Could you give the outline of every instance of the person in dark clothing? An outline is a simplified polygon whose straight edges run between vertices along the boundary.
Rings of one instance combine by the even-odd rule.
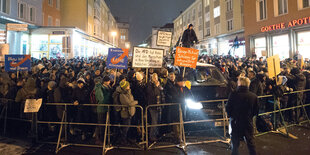
[[[249,89],[252,92],[258,96],[262,96],[263,94],[263,90],[264,92],[262,85],[262,84],[258,78],[257,80],[256,73],[253,71],[249,71],[248,76],[251,81],[251,83]]]
[[[153,105],[157,104],[157,105],[161,103],[161,88],[160,83],[158,79],[158,75],[155,73],[154,72],[151,76],[151,80],[148,84],[146,92],[147,96],[147,105]],[[148,109],[151,117],[151,124],[154,125],[158,124],[159,121],[161,108],[159,107],[152,107]],[[149,135],[150,141],[154,141],[153,142],[157,140],[158,132],[157,127],[153,127],[151,128],[150,129],[150,137]]]
[[[77,109],[77,114],[76,121],[78,122],[85,123],[89,123],[90,121],[90,119],[91,107],[87,106],[83,106],[83,104],[88,104],[89,98],[85,97],[85,94],[87,94],[87,90],[84,88],[85,82],[86,81],[82,78],[81,78],[77,80],[77,89],[76,87],[73,91],[72,97],[74,106],[75,105],[78,106]],[[89,137],[90,130],[89,132],[89,128],[86,126],[82,126],[80,127],[82,136],[82,140],[85,140],[88,135]]]
[[[189,24],[187,29],[183,32],[182,39],[182,46],[185,47],[189,48],[194,45],[194,41],[197,45],[198,41],[195,31],[193,29],[193,25],[191,24]]]
[[[237,91],[231,94],[228,100],[228,102],[226,106],[226,110],[229,118],[230,118],[231,135],[232,155],[239,155],[238,150],[240,142],[240,138],[244,138],[247,144],[249,150],[249,154],[254,155],[256,154],[256,151],[254,141],[253,117],[258,115],[258,100],[257,96],[253,93],[249,91],[250,81],[249,79],[244,77],[240,77],[238,80],[238,87]]]

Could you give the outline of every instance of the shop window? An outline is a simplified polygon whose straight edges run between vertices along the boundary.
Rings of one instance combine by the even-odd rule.
[[[310,44],[310,33],[309,31],[307,32],[299,32],[297,36],[298,38],[298,49],[299,53],[304,57],[302,58],[310,58],[310,52],[309,54]]]
[[[233,29],[233,20],[228,20],[227,23],[227,29],[228,31],[232,31]]]
[[[227,3],[227,12],[234,10],[233,9],[233,0],[227,0],[226,5]]]
[[[36,9],[34,7],[30,7],[29,10],[29,19],[31,22],[35,22],[36,16]]]
[[[0,11],[4,13],[9,14],[10,8],[10,0],[0,0]]]
[[[257,14],[257,19],[258,21],[263,20],[267,18],[267,4],[266,2],[268,1],[264,0],[260,0],[256,1],[256,6],[257,10],[256,8],[257,12],[256,10]]]
[[[21,2],[18,2],[18,17],[21,19],[26,19],[26,4]]]
[[[266,51],[266,38],[264,37],[260,37],[262,38],[258,38],[254,39],[254,43],[255,47],[254,46],[255,50],[255,54],[256,54],[258,58],[261,57],[262,57],[262,53]]]
[[[220,6],[219,6],[215,8],[214,9],[214,18],[218,17],[219,15],[220,17]]]
[[[280,59],[283,60],[287,58],[289,58],[289,48],[290,50],[289,44],[289,40],[288,35],[281,35],[279,36],[275,36],[272,38],[273,42],[273,55],[279,54]]]

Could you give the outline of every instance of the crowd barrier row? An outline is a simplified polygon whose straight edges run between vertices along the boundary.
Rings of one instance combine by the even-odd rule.
[[[21,117],[17,118],[8,117],[8,106],[15,101],[7,99],[0,99],[2,107],[0,116],[0,120],[3,120],[3,135],[6,135],[7,125],[7,121],[18,121],[30,123],[30,129],[34,139],[38,142],[56,144],[56,153],[60,151],[63,148],[70,145],[92,147],[98,147],[102,148],[102,154],[106,154],[110,150],[115,148],[139,150],[146,150],[173,147],[177,147],[186,152],[186,147],[189,145],[219,142],[229,144],[231,139],[227,138],[228,134],[229,126],[225,105],[228,99],[218,100],[201,101],[202,106],[217,102],[221,107],[221,118],[209,118],[197,120],[184,120],[184,105],[175,103],[168,104],[150,105],[145,108],[138,105],[133,106],[136,110],[135,119],[140,120],[137,124],[127,125],[110,121],[114,118],[113,112],[115,112],[115,108],[129,108],[128,106],[122,105],[97,104],[77,105],[81,107],[97,108],[101,107],[106,108],[108,112],[105,113],[105,123],[89,122],[76,122],[68,119],[68,109],[76,107],[76,105],[69,103],[47,103],[41,106],[62,107],[63,109],[60,121],[48,121],[38,118],[38,113],[31,113],[31,118],[25,119]],[[290,134],[287,128],[290,126],[285,121],[283,114],[283,112],[292,111],[298,109],[302,109],[305,120],[302,122],[297,122],[300,124],[305,122],[309,122],[308,112],[306,109],[310,104],[305,104],[301,101],[301,105],[285,108],[281,108],[279,99],[271,95],[259,96],[260,100],[268,99],[273,100],[273,110],[265,112],[259,114],[259,116],[266,116],[273,117],[273,130],[265,132],[257,133],[256,137],[268,133],[273,132],[285,134],[289,138]],[[68,140],[68,134],[71,126],[80,127],[86,126],[99,127],[104,127],[104,133],[102,145],[98,145],[81,143],[77,143]],[[223,133],[222,135],[215,135],[215,137],[202,139],[203,135],[194,137],[195,141],[190,141],[191,137],[187,132],[186,126],[190,127],[197,124],[210,123],[211,121],[213,124],[220,123],[222,127]],[[129,128],[140,129],[139,142],[136,146],[123,146],[115,145],[111,140],[111,136],[115,136],[115,129],[121,130],[124,128]],[[176,136],[177,134],[178,143],[158,142],[152,143],[149,141],[150,133],[149,133],[152,128],[160,128],[162,127],[175,127],[177,130]],[[169,122],[149,123],[149,117],[153,108],[156,110],[159,108],[168,108],[177,107],[177,111],[168,114],[177,116],[178,120],[174,122]],[[38,134],[38,128],[43,125],[58,125],[57,129],[58,133],[57,140],[53,141],[45,141],[41,139]],[[301,93],[309,92],[310,90],[305,90],[288,93],[284,95],[291,95]],[[277,121],[282,122],[283,126],[276,126]],[[295,123],[290,125],[299,125]]]

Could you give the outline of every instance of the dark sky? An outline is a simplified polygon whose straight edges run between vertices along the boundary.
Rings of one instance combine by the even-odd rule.
[[[152,26],[162,26],[167,23],[172,23],[175,18],[179,15],[181,11],[185,10],[188,6],[192,4],[195,0],[105,0],[111,11],[113,16],[120,17],[121,20],[125,19],[130,22],[129,41],[131,41],[131,44],[135,46],[141,43],[146,39],[149,34],[150,36]]]

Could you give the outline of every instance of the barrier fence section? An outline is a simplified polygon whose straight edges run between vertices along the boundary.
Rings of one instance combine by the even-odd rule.
[[[50,143],[56,144],[56,153],[63,148],[70,145],[94,147],[102,147],[102,155],[114,148],[144,150],[173,147],[177,147],[186,152],[186,145],[220,142],[228,144],[230,140],[227,137],[227,126],[229,125],[225,107],[226,99],[220,100],[204,101],[200,102],[203,106],[207,106],[212,103],[217,103],[221,113],[219,118],[206,118],[198,120],[187,120],[186,107],[182,104],[162,104],[150,105],[145,108],[145,111],[140,105],[130,106],[123,105],[93,104],[76,105],[69,103],[48,103],[41,105],[46,107],[40,110],[41,112],[37,113],[23,114],[21,108],[19,114],[8,114],[10,108],[8,102],[15,102],[12,100],[0,99],[2,107],[0,118],[4,120],[3,130],[5,135],[7,120],[12,120],[30,123],[30,127],[31,137],[38,141],[42,140],[37,130],[52,125],[58,125],[57,132],[58,130],[57,138],[52,140]],[[310,96],[305,99],[305,93],[310,91],[310,90],[304,90],[284,94],[284,96],[292,95],[294,96],[288,97],[293,99],[298,95],[303,96],[302,102],[294,103],[293,106],[281,106],[283,103],[282,98],[277,98],[271,95],[261,96],[259,97],[261,109],[262,109],[258,116],[260,117],[265,116],[271,120],[273,128],[269,131],[257,133],[256,137],[267,133],[273,132],[285,134],[288,137],[292,137],[288,130],[288,126],[296,125],[295,123],[288,125],[285,120],[288,118],[283,112],[301,112],[301,111],[296,111],[302,109],[302,116],[303,114],[305,120],[297,123],[309,122],[308,114],[310,110]],[[82,127],[85,126],[92,126],[93,128],[104,127],[103,145],[99,145],[80,143],[76,143],[68,140],[72,127]],[[186,131],[185,126],[194,126],[194,124],[205,123],[209,122],[223,126],[223,135],[214,139],[190,141],[190,136],[186,135]],[[77,122],[68,116],[69,111],[78,107],[88,107],[91,109],[101,107],[108,109],[105,115],[105,122]],[[111,142],[111,136],[122,132],[122,128],[128,131],[128,128],[136,128],[141,130],[139,145],[135,146],[119,146]],[[174,128],[172,130],[177,135],[178,143],[176,144],[171,144],[156,145],[156,140],[155,143],[150,144],[151,131],[155,131],[162,127],[170,127]],[[116,109],[121,109],[132,108],[139,109],[135,115],[135,119],[140,120],[137,124],[132,125],[127,123],[115,123],[115,113],[120,113],[120,111],[117,112]],[[48,106],[54,107],[58,107],[58,121],[52,121],[40,118],[46,111]],[[167,122],[163,123],[160,121],[153,118],[155,117],[159,118],[161,111],[166,108],[170,109],[169,116],[176,115],[172,122]],[[280,120],[281,125],[276,125]],[[309,102],[309,104],[304,104],[304,102]],[[24,106],[22,103],[20,107]],[[265,109],[267,105],[269,108]],[[151,120],[148,118],[150,116]]]
[[[144,121],[142,116],[144,112],[142,107],[138,105],[132,106],[120,105],[98,104],[90,104],[78,105],[62,103],[47,103],[46,106],[64,106],[63,111],[61,115],[61,121],[57,122],[45,121],[39,120],[36,125],[45,124],[49,124],[47,125],[56,124],[60,125],[59,130],[56,146],[56,153],[66,146],[74,145],[75,146],[98,147],[102,147],[103,154],[112,149],[116,148],[125,149],[144,150]],[[68,120],[68,109],[77,108],[77,107],[82,108],[88,108],[88,110],[93,109],[102,108],[106,108],[107,112],[104,114],[106,119],[104,121],[106,122],[79,122]],[[98,134],[97,130],[101,133],[101,129],[97,129],[104,127],[103,140],[102,145],[86,143],[76,143],[73,141],[68,141],[68,134],[71,130],[79,128],[84,128],[85,126],[89,128],[96,128],[91,133]],[[141,129],[140,145],[135,147],[131,146],[120,146],[114,145],[111,141],[111,135],[113,134],[115,140],[115,136],[120,136],[124,130],[128,130],[130,128],[137,128]],[[118,123],[111,123],[111,113],[115,112],[115,108],[132,108],[139,109],[139,114],[135,113],[136,119],[141,120],[139,124],[129,125]],[[118,130],[118,133],[111,133],[111,126],[114,130],[112,131],[115,132]],[[117,138],[122,138],[121,136]],[[95,114],[98,115],[98,113]],[[123,121],[118,121],[121,122]]]

